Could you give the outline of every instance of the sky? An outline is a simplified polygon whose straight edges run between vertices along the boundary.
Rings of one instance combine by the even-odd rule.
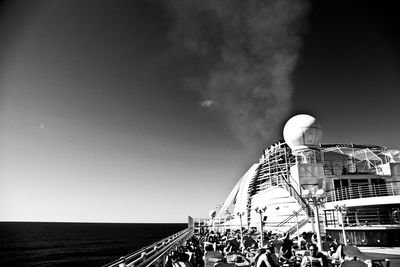
[[[394,4],[382,2],[371,4],[360,1],[144,1],[16,1],[2,1],[0,11],[0,221],[128,222],[185,223],[188,216],[207,217],[209,211],[223,202],[235,184],[260,156],[263,148],[282,138],[282,127],[291,116],[302,113],[313,115],[322,124],[324,144],[337,142],[380,145],[400,149],[400,125],[398,121],[400,93],[400,37]]]

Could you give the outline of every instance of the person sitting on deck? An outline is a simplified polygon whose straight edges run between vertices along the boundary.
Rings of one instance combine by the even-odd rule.
[[[204,247],[206,251],[216,251],[217,241],[217,235],[214,234],[214,231],[210,231],[210,232],[206,237],[206,239],[204,243]]]
[[[278,266],[279,264],[279,256],[276,251],[275,245],[273,241],[269,241],[267,245],[267,250],[269,250],[272,261],[276,264],[274,265]]]
[[[306,255],[304,256],[300,265],[300,267],[327,267],[328,265],[328,260],[326,256],[322,253],[318,251],[318,248],[316,244],[310,244],[308,248],[310,255]]]
[[[251,246],[245,251],[246,253],[245,252],[245,257],[248,259],[252,266],[254,264],[256,255],[257,255],[257,244],[252,244],[252,246]]]
[[[305,232],[303,232],[299,238],[298,241],[298,245],[300,250],[307,250],[307,233]]]
[[[284,240],[283,238],[283,243],[280,249],[280,259],[282,262],[286,262],[290,260],[291,259],[293,255],[292,250],[293,242],[290,238],[289,233],[286,233]]]
[[[226,241],[226,245],[225,246],[224,251],[227,255],[227,253],[240,251],[240,242],[233,236],[229,236]]]
[[[278,265],[273,261],[271,250],[269,249],[262,248],[260,251],[259,255],[256,256],[255,261],[255,267],[278,267]]]
[[[168,258],[166,264],[167,267],[193,267],[193,265],[186,259],[182,259],[180,253],[177,251],[172,251],[170,255],[168,255]]]
[[[198,242],[194,236],[187,241],[187,252],[189,256],[189,260],[194,266],[198,266],[202,265],[203,261],[202,260],[203,253]]]

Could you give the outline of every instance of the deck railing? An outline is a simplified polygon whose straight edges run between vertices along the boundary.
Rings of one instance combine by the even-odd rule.
[[[122,257],[108,264],[101,266],[104,267],[132,267],[161,266],[165,266],[166,257],[171,250],[175,250],[178,246],[182,245],[187,239],[193,235],[193,229],[194,228],[190,227],[175,234],[161,240],[137,251],[128,255]]]
[[[327,202],[331,202],[344,200],[364,198],[374,197],[389,196],[393,196],[400,195],[400,182],[390,182],[392,183],[380,184],[364,184],[355,186],[338,188],[327,192]]]

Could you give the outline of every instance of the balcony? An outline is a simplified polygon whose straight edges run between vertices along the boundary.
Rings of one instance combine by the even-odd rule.
[[[380,184],[364,184],[355,186],[339,188],[332,190],[326,192],[327,196],[326,202],[332,202],[345,200],[365,198],[381,197],[386,196],[396,196],[400,195],[400,182],[390,182],[392,183]]]

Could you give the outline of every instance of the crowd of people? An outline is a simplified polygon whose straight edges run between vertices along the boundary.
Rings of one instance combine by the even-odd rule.
[[[185,245],[170,253],[167,260],[167,267],[198,267],[225,266],[243,266],[266,267],[290,266],[307,267],[326,267],[330,265],[330,259],[335,256],[338,244],[328,236],[323,239],[321,250],[318,248],[315,234],[309,233],[303,233],[298,239],[292,240],[288,233],[284,236],[270,232],[265,233],[262,241],[258,233],[244,230],[243,237],[239,230],[232,232],[224,232],[224,233],[205,230],[187,240]]]

